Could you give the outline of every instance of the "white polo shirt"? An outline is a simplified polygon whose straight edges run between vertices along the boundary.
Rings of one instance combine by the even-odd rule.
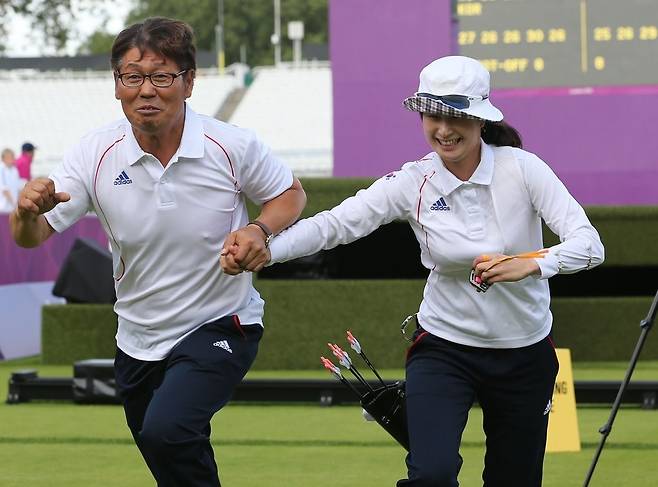
[[[471,346],[497,348],[517,348],[538,342],[550,332],[552,324],[548,278],[559,272],[570,273],[595,266],[603,262],[604,250],[597,231],[593,228],[583,210],[548,166],[535,155],[517,148],[489,146],[482,142],[481,161],[469,181],[461,181],[446,169],[438,155],[432,152],[421,160],[405,164],[401,170],[388,174],[334,208],[301,221],[279,235],[271,242],[272,263],[285,261],[350,242],[369,234],[380,226],[397,219],[408,220],[420,244],[422,264],[430,270],[418,315],[421,326],[432,334],[454,342]],[[541,218],[560,237],[561,243],[551,248],[546,258],[537,260],[541,270],[541,278],[528,277],[518,282],[495,283],[486,293],[477,293],[468,281],[473,259],[478,255],[499,253],[509,255],[538,250],[543,247]]]
[[[63,162],[50,177],[54,180],[56,190],[71,193],[71,200],[57,206],[44,216],[55,230],[61,232],[91,210],[95,211],[108,236],[112,249],[117,300],[115,310],[118,316],[117,345],[128,355],[141,360],[163,359],[178,342],[201,325],[224,316],[236,314],[243,324],[262,324],[264,302],[252,285],[251,273],[229,276],[221,272],[219,254],[227,234],[244,226],[249,221],[244,196],[259,204],[270,201],[292,186],[293,175],[252,132],[197,114],[187,107],[184,130],[179,148],[165,168],[153,155],[144,152],[136,141],[129,122],[123,119],[86,135],[65,157]]]

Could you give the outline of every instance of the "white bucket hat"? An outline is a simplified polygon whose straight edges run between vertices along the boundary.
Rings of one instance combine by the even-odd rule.
[[[490,75],[481,63],[474,59],[463,56],[447,56],[436,60],[425,67],[420,74],[420,82],[418,90],[414,96],[406,98],[403,103],[407,109],[418,112],[497,122],[503,120],[503,115],[501,111],[491,104],[489,99],[490,85]]]

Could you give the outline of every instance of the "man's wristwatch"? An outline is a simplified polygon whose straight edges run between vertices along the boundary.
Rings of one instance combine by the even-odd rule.
[[[248,223],[248,225],[253,225],[257,226],[262,230],[265,235],[265,247],[268,248],[271,240],[274,236],[272,231],[263,223],[257,220],[253,220]]]

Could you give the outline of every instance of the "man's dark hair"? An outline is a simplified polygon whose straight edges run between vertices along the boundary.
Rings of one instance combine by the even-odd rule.
[[[183,70],[196,70],[196,48],[194,42],[194,35],[191,26],[184,22],[163,17],[151,17],[128,27],[118,34],[113,44],[111,52],[111,65],[113,72],[119,69],[121,60],[127,51],[136,47],[142,54],[147,50],[151,50],[156,54],[172,60]]]

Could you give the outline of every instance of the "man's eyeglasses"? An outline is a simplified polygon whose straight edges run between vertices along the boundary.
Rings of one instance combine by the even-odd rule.
[[[487,99],[489,95],[485,96],[476,96],[454,95],[435,95],[428,93],[417,93],[416,96],[422,97],[426,97],[431,99],[439,101],[446,105],[456,109],[465,109],[470,107],[472,101],[479,101]]]
[[[161,88],[166,88],[172,85],[176,78],[187,72],[187,69],[176,73],[157,72],[149,74],[143,74],[135,72],[127,73],[116,73],[116,77],[120,80],[123,85],[130,88],[139,87],[143,84],[146,78],[148,78],[153,86]]]

